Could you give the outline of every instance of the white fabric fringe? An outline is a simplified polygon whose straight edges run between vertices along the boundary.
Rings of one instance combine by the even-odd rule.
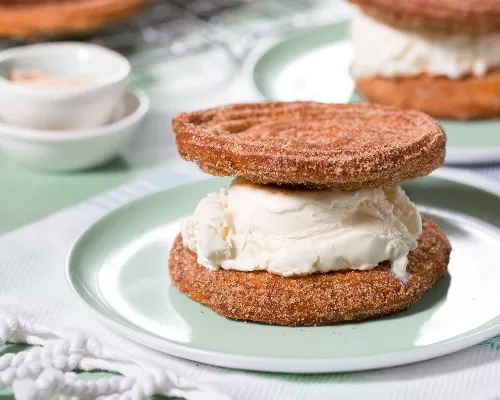
[[[37,400],[52,398],[56,396],[60,398],[132,400],[143,399],[156,394],[180,397],[190,400],[227,400],[226,396],[217,393],[209,388],[178,376],[173,372],[151,364],[143,364],[121,351],[103,346],[97,338],[63,332],[57,332],[38,325],[33,325],[0,309],[0,344],[13,343],[25,343],[36,346],[17,353],[7,353],[0,357],[0,390],[12,386],[16,399],[23,400]],[[86,371],[100,370],[118,373],[122,376],[90,380],[84,380],[73,371],[78,369]]]

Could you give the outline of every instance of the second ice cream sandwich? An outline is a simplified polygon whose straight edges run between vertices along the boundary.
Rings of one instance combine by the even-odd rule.
[[[351,37],[355,52],[355,59],[350,71],[356,81],[358,91],[369,101],[401,107],[418,109],[437,117],[464,119],[500,117],[500,2],[487,0],[438,1],[428,0],[403,1],[375,0],[350,0],[360,6],[360,13],[354,18],[351,28]]]

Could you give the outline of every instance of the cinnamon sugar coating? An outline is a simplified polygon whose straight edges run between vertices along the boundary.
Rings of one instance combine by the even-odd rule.
[[[230,176],[237,175],[254,182],[264,184],[273,184],[314,189],[334,188],[344,190],[398,185],[402,182],[427,175],[442,164],[445,156],[446,137],[439,123],[427,115],[413,110],[402,110],[392,107],[361,103],[345,104],[328,104],[308,102],[264,102],[231,105],[200,111],[181,114],[174,118],[173,125],[180,154],[184,159],[196,162],[202,170],[216,176]]]
[[[43,35],[68,35],[88,32],[99,28],[108,23],[123,19],[136,12],[145,5],[147,0],[73,0],[69,1],[45,0],[43,1],[24,1],[0,3],[0,36],[17,37],[29,37]]]
[[[418,109],[435,117],[445,118],[462,119],[495,118],[500,116],[500,69],[495,69],[483,77],[470,76],[459,80],[455,80],[440,76],[421,75],[414,77],[404,77],[392,78],[376,77],[357,80],[357,90],[369,101],[382,104],[389,104],[397,107]]]
[[[446,274],[451,247],[444,233],[432,220],[423,217],[423,233],[419,240],[419,247],[410,253],[407,271],[412,275],[408,283],[401,282],[391,271],[387,262],[372,270],[360,271],[354,270],[323,273],[297,277],[286,277],[266,272],[247,272],[228,270],[211,271],[196,263],[196,254],[183,246],[181,236],[177,238],[170,256],[170,274],[174,285],[193,299],[211,308],[223,316],[236,319],[283,325],[324,325],[364,320],[395,313],[406,309],[419,300],[423,293],[427,290],[440,278]]]
[[[364,13],[395,27],[402,29],[434,32],[444,34],[461,34],[468,33],[474,35],[495,32],[500,32],[500,1],[496,0],[404,0],[400,1],[394,0],[349,0],[361,8]]]

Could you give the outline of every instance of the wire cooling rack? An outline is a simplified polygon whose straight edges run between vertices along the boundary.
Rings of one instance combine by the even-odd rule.
[[[167,59],[199,54],[216,48],[226,51],[229,57],[236,63],[241,62],[259,39],[290,32],[296,29],[328,23],[337,7],[344,2],[337,0],[150,0],[148,7],[142,12],[125,22],[107,27],[90,36],[79,38],[104,45],[114,49],[129,57],[133,64],[137,65],[153,63],[157,60],[165,61]],[[11,47],[24,43],[19,41],[2,40],[0,47]],[[51,38],[37,38],[36,41],[45,41]]]

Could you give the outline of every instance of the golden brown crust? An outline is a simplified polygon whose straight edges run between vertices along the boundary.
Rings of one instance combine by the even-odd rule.
[[[500,0],[408,0],[404,1],[386,0],[349,0],[361,8],[364,13],[382,21],[397,28],[410,30],[427,31],[446,34],[461,34],[465,33],[476,34],[481,34],[493,32],[500,32]]]
[[[387,263],[368,271],[347,271],[324,273],[298,277],[284,277],[266,272],[246,272],[227,270],[211,271],[196,263],[196,254],[183,246],[180,236],[176,240],[170,256],[170,274],[174,285],[193,299],[213,309],[220,314],[230,318],[285,325],[323,325],[368,319],[390,314],[406,309],[420,299],[421,295],[446,273],[451,249],[450,245],[444,233],[434,222],[423,217],[423,233],[419,240],[419,247],[410,253],[408,268],[411,278],[407,284],[402,283],[391,271]]]
[[[177,135],[177,146],[183,158],[197,163],[203,171],[219,176],[229,176],[238,175],[256,183],[285,185],[315,189],[334,188],[345,190],[396,185],[404,181],[427,175],[442,164],[445,154],[446,137],[439,123],[430,117],[417,111],[366,104],[328,104],[308,102],[265,102],[232,105],[178,115],[173,121],[173,127]]]
[[[17,37],[29,37],[43,35],[65,35],[89,32],[99,28],[108,23],[123,19],[137,11],[145,4],[147,0],[75,0],[61,2],[55,1],[33,2],[23,2],[23,4],[0,4],[0,36]]]
[[[435,117],[461,119],[493,118],[500,116],[500,70],[490,71],[485,77],[469,77],[458,80],[453,80],[446,77],[438,76],[423,75],[412,77],[387,78],[381,77],[366,78],[357,80],[357,88],[360,94],[368,100],[376,103],[393,105],[397,107],[418,109]]]

